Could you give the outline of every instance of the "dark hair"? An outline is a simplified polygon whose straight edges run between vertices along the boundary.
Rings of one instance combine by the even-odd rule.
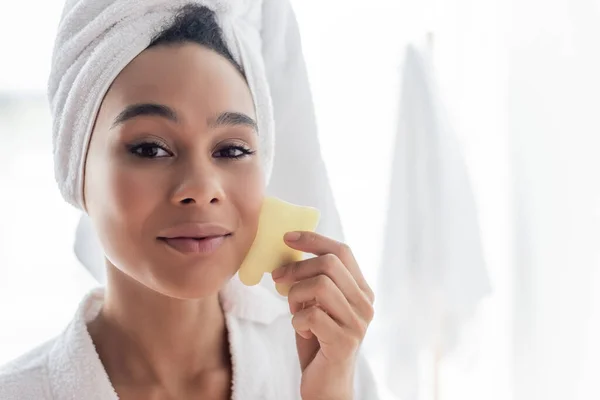
[[[216,52],[230,61],[241,74],[245,77],[242,66],[236,62],[224,41],[222,31],[215,18],[215,13],[207,7],[193,4],[189,4],[181,8],[172,23],[153,38],[148,48],[161,45],[177,44],[187,42],[192,42],[206,47]]]

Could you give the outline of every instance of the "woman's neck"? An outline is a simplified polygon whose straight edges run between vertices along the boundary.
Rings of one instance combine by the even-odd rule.
[[[156,384],[177,387],[191,384],[204,375],[210,375],[216,371],[229,370],[231,362],[224,315],[217,294],[206,298],[195,300],[182,300],[170,298],[155,292],[143,286],[112,266],[108,266],[107,284],[104,307],[98,317],[87,326],[104,365],[112,381],[121,380],[127,384]]]

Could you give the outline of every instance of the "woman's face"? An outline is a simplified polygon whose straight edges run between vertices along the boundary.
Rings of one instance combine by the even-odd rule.
[[[85,201],[109,262],[120,271],[142,284],[167,296],[178,298],[199,298],[216,293],[236,272],[250,247],[256,234],[264,192],[263,174],[257,151],[258,142],[253,101],[247,84],[230,62],[214,52],[192,43],[170,46],[158,46],[144,51],[121,72],[104,98],[94,128],[87,159],[85,178]],[[197,240],[202,237],[217,235],[212,239]]]

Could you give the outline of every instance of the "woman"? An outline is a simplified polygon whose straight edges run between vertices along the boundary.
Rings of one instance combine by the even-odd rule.
[[[106,289],[92,292],[83,301],[72,323],[60,336],[5,367],[0,374],[0,398],[5,399],[114,399],[183,398],[244,399],[373,399],[376,395],[364,365],[357,363],[359,346],[373,315],[373,295],[349,249],[341,243],[311,232],[288,233],[285,239],[288,246],[318,256],[274,271],[273,280],[292,285],[288,298],[290,314],[281,301],[261,287],[245,288],[234,277],[256,234],[265,185],[270,175],[272,133],[269,129],[269,106],[261,80],[260,64],[252,56],[252,39],[243,36],[234,24],[246,24],[238,13],[252,2],[201,1],[191,5],[151,0],[140,6],[126,1],[95,1],[67,3],[57,40],[65,55],[75,41],[88,40],[72,61],[60,56],[54,61],[50,89],[54,117],[57,181],[66,200],[88,212],[106,254]],[[136,40],[150,29],[144,25],[153,20],[161,28],[133,59],[115,57],[140,45]],[[94,15],[89,24],[95,29],[81,29],[87,11]],[[98,75],[85,74],[88,65],[92,65]],[[110,13],[119,15],[117,23],[110,23]],[[109,79],[107,90],[95,90],[104,86],[101,79]],[[164,15],[176,15],[163,25]],[[97,58],[103,51],[112,57]]]

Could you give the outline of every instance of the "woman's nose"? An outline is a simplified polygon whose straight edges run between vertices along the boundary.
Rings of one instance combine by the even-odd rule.
[[[172,202],[177,205],[190,205],[194,204],[199,206],[219,203],[224,199],[225,195],[223,188],[221,177],[216,169],[206,162],[197,162],[191,163],[178,171],[178,181],[172,197]]]

